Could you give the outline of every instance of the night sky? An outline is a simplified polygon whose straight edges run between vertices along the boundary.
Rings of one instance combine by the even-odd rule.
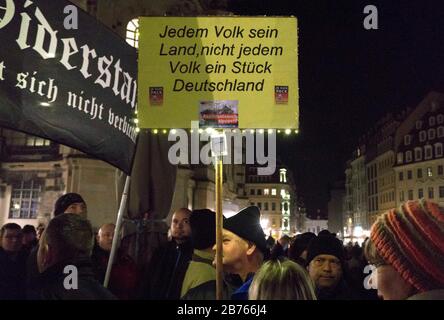
[[[359,0],[323,1],[319,0],[291,1],[281,1],[231,0],[231,11],[240,15],[293,15],[298,18],[299,32],[300,132],[298,136],[280,138],[277,151],[280,158],[293,169],[299,195],[303,197],[310,216],[319,209],[326,214],[330,186],[337,180],[344,179],[345,163],[357,145],[359,137],[374,125],[376,121],[389,112],[398,112],[408,107],[415,107],[430,90],[444,91],[444,1]],[[378,8],[379,30],[364,30],[364,6],[372,4]]]

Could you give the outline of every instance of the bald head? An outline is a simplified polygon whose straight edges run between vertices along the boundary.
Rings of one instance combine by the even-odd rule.
[[[191,234],[191,229],[189,221],[191,215],[191,211],[186,208],[179,209],[173,214],[171,226],[171,235],[174,240],[178,243],[182,243],[186,241],[190,238]]]
[[[104,250],[107,251],[111,251],[113,238],[114,236],[115,225],[111,223],[107,223],[109,224],[104,224],[99,230],[97,237],[97,242],[100,247]]]

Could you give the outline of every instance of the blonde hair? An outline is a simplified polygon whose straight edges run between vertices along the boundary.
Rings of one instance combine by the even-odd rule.
[[[314,285],[306,270],[296,263],[286,258],[281,258],[265,262],[255,275],[249,290],[249,300],[316,300]]]

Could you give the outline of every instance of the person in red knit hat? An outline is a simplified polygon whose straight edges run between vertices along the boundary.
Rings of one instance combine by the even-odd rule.
[[[421,201],[408,201],[397,209],[393,209],[381,215],[372,226],[370,238],[365,248],[365,254],[369,262],[375,265],[377,269],[373,272],[371,281],[376,281],[378,293],[385,300],[401,300],[405,299],[418,300],[444,300],[444,209],[431,201],[419,200]]]

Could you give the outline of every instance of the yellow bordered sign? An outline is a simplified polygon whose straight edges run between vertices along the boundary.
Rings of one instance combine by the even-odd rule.
[[[228,128],[274,128],[297,129],[299,116],[297,30],[297,19],[293,17],[141,17],[140,22],[138,84],[138,106],[139,128],[190,128],[192,121],[199,121],[201,127]]]

